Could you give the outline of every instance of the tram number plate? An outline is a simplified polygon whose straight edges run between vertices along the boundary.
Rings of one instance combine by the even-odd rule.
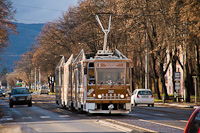
[[[114,93],[114,90],[108,90],[108,93]]]

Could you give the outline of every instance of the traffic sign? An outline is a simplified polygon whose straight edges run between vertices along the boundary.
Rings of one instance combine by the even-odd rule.
[[[180,82],[175,82],[175,90],[180,90]]]
[[[176,91],[180,90],[180,72],[174,72],[174,77],[175,85],[175,89]]]
[[[180,72],[174,72],[174,81],[180,81]]]

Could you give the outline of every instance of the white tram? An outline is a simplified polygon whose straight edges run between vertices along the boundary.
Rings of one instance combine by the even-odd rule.
[[[129,113],[131,110],[131,97],[132,87],[131,70],[130,66],[131,60],[129,59],[116,49],[112,52],[108,50],[105,50],[106,46],[106,41],[104,38],[104,46],[103,50],[98,51],[95,56],[88,55],[84,53],[84,50],[81,51],[75,59],[72,54],[69,59],[65,62],[64,56],[60,61],[56,68],[55,72],[56,90],[56,103],[68,108],[85,111],[89,113],[110,113],[114,114],[125,113]],[[105,38],[107,38],[108,31],[105,34]],[[97,20],[100,22],[97,15]],[[109,28],[110,26],[110,20],[109,22]]]

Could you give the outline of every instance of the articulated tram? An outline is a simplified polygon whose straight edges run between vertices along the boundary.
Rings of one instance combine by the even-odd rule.
[[[55,70],[56,92],[56,103],[68,108],[73,108],[73,109],[85,111],[89,113],[109,113],[114,114],[125,113],[129,113],[131,110],[131,102],[132,88],[131,69],[130,67],[131,61],[118,50],[116,48],[114,52],[108,51],[110,50],[105,50],[105,46],[104,49],[97,52],[95,56],[85,54],[83,48],[75,59],[72,54],[69,59],[65,61],[64,57],[61,59]],[[106,44],[104,38],[104,46]]]

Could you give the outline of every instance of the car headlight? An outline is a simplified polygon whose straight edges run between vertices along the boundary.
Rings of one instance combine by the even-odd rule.
[[[5,95],[5,93],[2,94]]]
[[[13,96],[11,96],[11,99],[14,101],[16,101],[16,98]]]
[[[101,99],[102,97],[101,93],[100,95],[99,93],[98,98]]]
[[[124,97],[123,93],[122,95],[121,93],[120,98],[123,99]]]
[[[31,96],[29,96],[28,95],[27,100],[31,100]]]

